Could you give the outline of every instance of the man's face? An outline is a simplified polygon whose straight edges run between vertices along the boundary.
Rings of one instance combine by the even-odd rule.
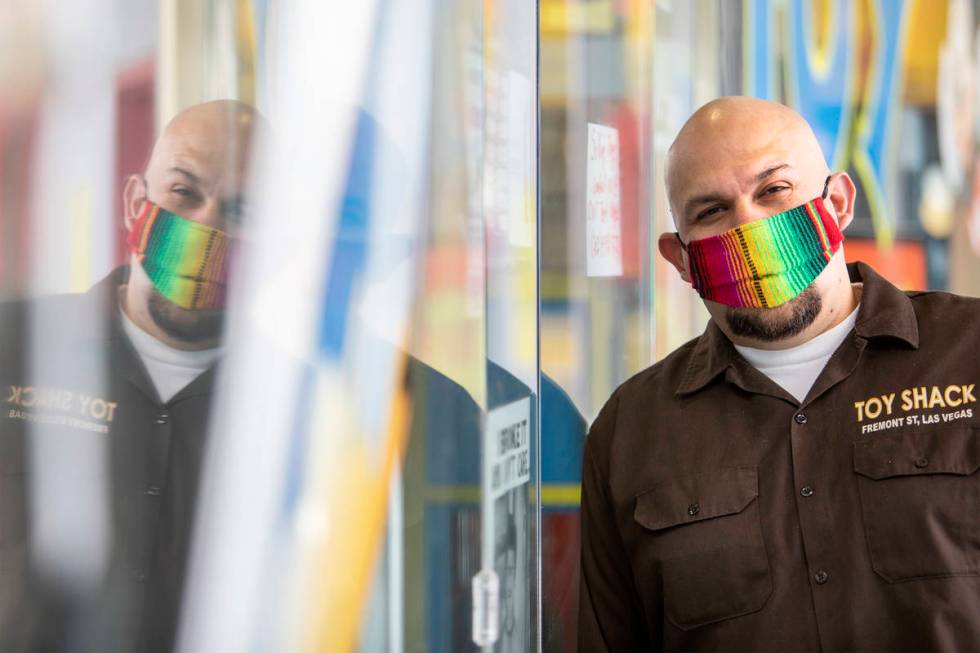
[[[695,128],[681,134],[672,151],[668,169],[668,195],[679,237],[683,243],[719,235],[733,228],[763,219],[796,207],[821,195],[828,174],[820,150],[808,129],[785,116],[745,115],[736,112],[713,117],[707,115]],[[831,275],[827,268],[808,288],[792,300],[775,308],[735,308],[704,300],[711,315],[734,335],[766,342],[780,341],[800,333],[810,325],[821,312],[825,287]],[[687,281],[687,254],[672,234],[669,238],[661,237],[661,251],[678,269]]]
[[[245,205],[244,194],[252,120],[250,115],[235,107],[213,103],[196,107],[175,119],[158,142],[143,177],[127,186],[127,226],[144,199],[187,219],[235,236],[239,234]],[[154,324],[170,338],[189,345],[215,341],[221,334],[223,315],[222,310],[192,310],[181,308],[162,295],[151,282],[139,262],[132,260],[128,293],[138,302],[145,302],[145,307]]]

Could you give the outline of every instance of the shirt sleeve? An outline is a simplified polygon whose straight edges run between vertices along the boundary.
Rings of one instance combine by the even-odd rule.
[[[581,513],[581,567],[578,624],[578,649],[582,652],[660,651],[659,637],[654,645],[651,640],[636,591],[630,562],[618,528],[614,505],[610,497],[608,481],[602,472],[603,466],[595,442],[599,438],[606,440],[612,432],[602,432],[607,428],[611,429],[615,411],[612,400],[604,409],[593,426],[587,439],[583,456],[583,471]]]

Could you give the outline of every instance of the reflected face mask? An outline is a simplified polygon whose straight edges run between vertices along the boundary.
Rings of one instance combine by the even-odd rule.
[[[840,246],[843,236],[835,220],[825,206],[830,177],[828,177],[822,196],[797,207],[764,219],[737,227],[716,236],[692,241],[683,247],[688,253],[689,273],[693,287],[702,298],[734,307],[771,308],[784,304],[798,295],[822,272]]]
[[[225,303],[230,251],[233,240],[225,233],[179,216],[145,200],[128,238],[127,242],[158,291],[171,302],[185,309],[221,309]]]

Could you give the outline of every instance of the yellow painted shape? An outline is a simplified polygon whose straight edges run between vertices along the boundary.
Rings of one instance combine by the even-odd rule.
[[[836,0],[810,0],[811,38],[807,48],[811,68],[818,77],[825,78],[829,72],[830,62],[838,46],[837,41],[838,27],[842,23],[841,18],[837,14]]]
[[[393,398],[389,424],[378,464],[377,453],[362,439],[345,442],[336,460],[328,461],[324,471],[332,475],[326,485],[327,497],[319,497],[329,512],[329,522],[324,534],[313,546],[311,571],[315,576],[310,582],[302,650],[312,652],[354,652],[360,634],[361,618],[371,585],[371,578],[384,536],[390,480],[395,465],[400,463],[410,422],[410,400],[400,386]],[[403,376],[405,361],[403,357],[399,378]]]
[[[70,264],[70,290],[74,293],[85,292],[92,284],[92,232],[93,228],[92,211],[92,194],[89,188],[81,188],[73,194],[71,205],[71,241]]]
[[[447,485],[445,486],[428,486],[425,491],[425,498],[427,502],[442,504],[470,504],[475,506],[480,503],[481,488],[477,485]],[[541,490],[541,505],[553,507],[577,507],[581,500],[581,485],[577,484],[543,484]],[[528,484],[528,496],[532,503],[536,501],[534,484]]]
[[[427,502],[444,504],[471,504],[475,505],[480,503],[480,487],[477,485],[465,485],[461,486],[430,486],[425,489],[425,499]]]
[[[904,103],[921,106],[934,106],[936,102],[936,93],[938,73],[939,50],[946,37],[948,4],[947,0],[911,0],[903,61],[905,82]]]
[[[256,66],[257,52],[254,21],[252,13],[252,0],[238,0],[237,9],[237,29],[238,99],[251,105],[256,105]]]
[[[615,27],[615,10],[612,0],[542,0],[540,4],[540,31],[542,36],[561,36],[579,34],[611,34]]]
[[[580,484],[543,484],[541,490],[541,505],[555,507],[563,506],[570,507],[578,507],[581,502],[581,488]]]

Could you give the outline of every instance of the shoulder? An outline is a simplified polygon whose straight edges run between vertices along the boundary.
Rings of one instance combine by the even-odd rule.
[[[665,413],[680,405],[681,401],[677,395],[677,389],[688,373],[694,352],[703,335],[689,341],[661,360],[630,377],[617,388],[603,406],[590,429],[587,444],[594,453],[611,448],[624,430],[631,434],[639,423],[651,423],[651,416],[656,415],[661,419]]]
[[[975,342],[980,339],[980,329],[975,328],[980,324],[980,298],[964,296],[942,291],[918,291],[906,293],[913,306],[921,337],[926,341],[939,341],[948,345],[957,340],[963,344],[971,339]]]
[[[118,318],[112,308],[117,305],[115,297],[119,273],[118,269],[84,293],[49,294],[10,300],[0,302],[0,347],[9,352],[28,340],[48,345],[69,344],[93,338],[103,339],[107,336],[107,323]]]
[[[918,315],[926,317],[939,317],[944,316],[971,317],[976,318],[980,317],[980,298],[966,296],[944,291],[911,291],[906,293],[915,308]]]
[[[17,323],[24,327],[29,327],[32,333],[38,336],[53,336],[59,333],[70,333],[79,325],[79,321],[94,313],[95,306],[88,294],[52,294],[8,302],[0,308],[0,321],[7,323]]]
[[[692,339],[679,347],[663,359],[632,376],[622,383],[616,391],[621,397],[625,405],[632,405],[638,401],[647,401],[653,398],[668,400],[675,395],[680,384],[688,374],[695,350],[701,340],[706,336],[702,335]]]
[[[421,360],[408,354],[406,368],[406,388],[416,402],[424,402],[427,411],[450,409],[472,414],[475,421],[479,412],[479,407],[463,386]]]
[[[19,334],[22,329],[30,328],[33,332],[40,325],[50,323],[53,317],[61,316],[61,327],[67,326],[77,310],[78,295],[58,294],[14,299],[0,302],[0,334],[7,335]]]
[[[11,373],[25,363],[30,351],[37,355],[67,355],[79,350],[76,345],[80,336],[96,332],[106,333],[106,328],[93,328],[93,312],[86,304],[84,295],[66,295],[43,296],[0,303],[0,361],[4,374]]]

